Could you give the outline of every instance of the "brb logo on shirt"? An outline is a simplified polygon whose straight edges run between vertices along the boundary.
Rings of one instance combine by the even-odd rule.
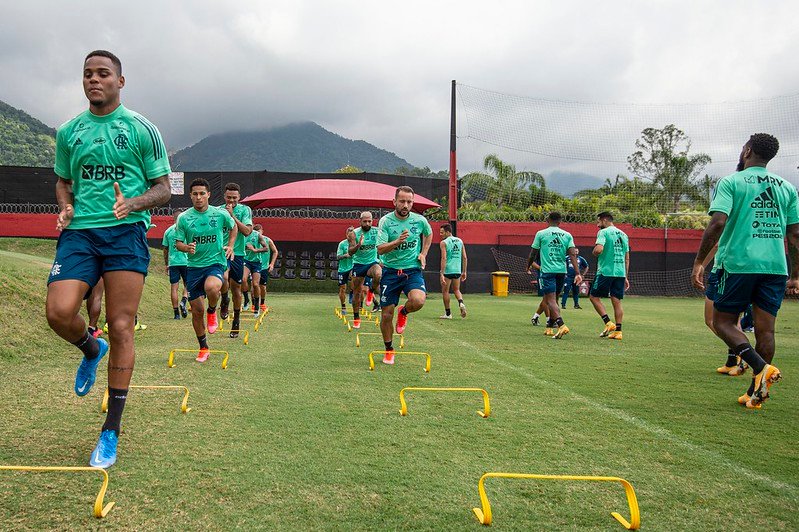
[[[82,179],[89,180],[113,180],[118,181],[125,178],[125,167],[121,165],[111,166],[113,165],[82,165]]]

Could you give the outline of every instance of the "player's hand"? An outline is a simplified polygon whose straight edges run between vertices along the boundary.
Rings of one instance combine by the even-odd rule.
[[[61,231],[69,226],[74,216],[74,208],[72,204],[66,204],[64,208],[60,212],[57,219],[57,223],[56,230]]]
[[[233,215],[233,204],[231,203],[226,203],[225,207],[228,212],[232,217]]]
[[[691,276],[691,281],[693,286],[701,291],[705,291],[704,278],[704,266],[700,263],[694,263]]]
[[[443,273],[444,272],[440,273],[440,283],[442,288],[445,282],[445,277]]]
[[[628,291],[630,287],[630,283],[628,278],[625,278],[625,291]]]
[[[225,255],[228,260],[232,260],[234,257],[233,248],[230,246],[224,246],[223,248],[225,252]]]
[[[271,274],[273,271],[274,267],[273,265],[269,265],[268,269],[268,273]]]
[[[188,244],[188,248],[189,248],[187,252],[190,254],[195,254],[196,250],[196,242],[192,242],[191,244]]]
[[[788,294],[793,295],[799,294],[799,279],[789,279],[787,283],[787,290],[786,290]]]
[[[577,274],[575,278],[573,284],[578,285],[582,282],[583,278],[582,275]]]
[[[467,278],[467,273],[465,272],[464,271],[461,275],[461,279],[460,277],[461,282],[465,282]]]
[[[363,243],[364,239],[364,234],[361,234],[360,238],[359,239],[358,244],[360,247]]]
[[[402,243],[406,241],[409,235],[409,232],[406,228],[399,236],[397,240],[398,240],[399,243]]]
[[[426,266],[426,257],[425,255],[420,253],[418,256],[418,259],[421,264],[421,269],[424,270]]]
[[[118,181],[114,185],[115,203],[113,207],[113,211],[116,218],[119,220],[126,218],[130,214],[131,210],[130,200],[126,198],[121,191]]]

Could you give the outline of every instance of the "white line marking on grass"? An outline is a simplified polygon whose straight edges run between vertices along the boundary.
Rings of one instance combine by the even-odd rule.
[[[795,485],[779,481],[741,466],[727,459],[722,455],[681,438],[663,427],[655,425],[619,409],[610,407],[585,396],[581,395],[562,385],[542,379],[510,363],[486,353],[477,347],[465,341],[457,339],[458,343],[470,349],[483,358],[513,371],[541,385],[547,386],[556,390],[568,398],[586,405],[637,427],[654,435],[692,451],[705,455],[711,458],[717,463],[753,481],[793,493],[792,499],[798,500],[797,494],[799,490]],[[427,329],[439,332],[441,331],[419,319],[417,323],[424,325]]]

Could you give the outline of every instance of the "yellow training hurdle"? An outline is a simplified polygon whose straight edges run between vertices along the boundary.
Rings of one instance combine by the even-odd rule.
[[[249,341],[249,332],[248,330],[240,329],[231,329],[230,331],[226,331],[226,332],[231,333],[239,333],[244,345],[248,345]]]
[[[600,482],[620,482],[624,487],[631,517],[629,522],[617,512],[612,512],[611,515],[628,530],[636,530],[640,528],[640,512],[635,492],[632,485],[627,481],[618,477],[588,476],[554,475],[488,472],[481,477],[478,484],[478,489],[482,508],[473,508],[474,513],[481,524],[490,526],[492,522],[492,514],[490,504],[486,493],[484,484],[486,478],[503,478],[524,479],[557,480],[591,481]]]
[[[401,355],[405,356],[406,355],[423,356],[426,358],[424,371],[429,374],[431,367],[431,358],[429,353],[425,352],[394,351],[394,356]],[[376,354],[382,354],[384,355],[388,352],[384,350],[376,350],[370,352],[368,356],[369,360],[369,370],[371,371],[375,369],[374,356]]]
[[[167,363],[169,368],[175,367],[174,357],[175,353],[184,352],[197,353],[200,349],[174,349],[169,352],[168,362]],[[214,354],[225,354],[221,365],[222,369],[226,369],[228,362],[230,356],[228,351],[224,350],[210,350],[209,353]]]
[[[406,400],[403,394],[407,391],[421,391],[444,392],[467,392],[478,391],[482,394],[484,405],[484,411],[476,411],[481,417],[486,418],[490,416],[490,401],[488,393],[485,389],[472,387],[406,387],[401,390],[399,395],[401,406],[400,415],[404,416],[408,416]]]
[[[373,332],[360,332],[360,331],[356,333],[356,340],[355,344],[357,348],[361,346],[360,336],[381,336],[382,338],[382,333],[378,332],[377,333]],[[404,334],[394,335],[400,337],[399,350],[404,348]]]
[[[114,502],[110,502],[104,506],[103,504],[109,481],[109,477],[107,471],[101,468],[91,467],[78,467],[36,466],[8,466],[0,465],[0,470],[15,471],[40,472],[82,472],[86,471],[100,474],[103,478],[101,487],[95,500],[93,511],[93,515],[97,518],[102,518],[106,516],[115,504]]]
[[[184,390],[183,399],[181,405],[181,411],[184,415],[192,409],[188,407],[189,390],[188,387],[180,385],[129,385],[129,389],[145,389],[168,390]],[[106,413],[108,408],[108,403],[109,395],[108,388],[106,388],[104,394],[101,405],[101,412]]]

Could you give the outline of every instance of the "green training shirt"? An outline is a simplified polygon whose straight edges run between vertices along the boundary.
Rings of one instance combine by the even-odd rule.
[[[403,220],[397,217],[395,212],[391,212],[380,219],[378,226],[379,230],[377,241],[377,245],[383,244],[396,240],[404,230],[408,229],[409,233],[407,240],[388,253],[382,255],[382,262],[386,267],[396,269],[405,269],[422,268],[418,256],[422,249],[422,238],[432,234],[432,229],[426,218],[417,213],[410,212],[407,218]]]
[[[446,260],[444,274],[462,274],[463,241],[459,238],[454,236],[450,236],[442,241],[444,243],[446,252]]]
[[[110,115],[96,116],[87,110],[58,128],[56,139],[55,174],[71,183],[74,196],[74,217],[68,229],[89,229],[144,222],[146,226],[150,225],[150,211],[132,212],[125,219],[117,220],[112,212],[115,203],[114,182],[118,183],[125,198],[139,196],[151,188],[151,181],[169,174],[170,168],[166,149],[158,129],[142,116],[120,105]]]
[[[626,277],[626,265],[625,256],[629,251],[628,235],[613,225],[599,231],[596,240],[596,245],[603,245],[603,252],[598,256],[598,261],[597,274],[608,277]]]
[[[168,249],[168,267],[179,266],[187,266],[187,253],[180,251],[176,248],[176,231],[175,224],[172,224],[165,232],[162,241],[163,246]]]
[[[566,231],[555,226],[551,226],[537,232],[531,247],[540,251],[539,258],[542,273],[558,273],[567,274],[567,267],[563,258],[567,253],[569,249],[575,247],[572,235]]]
[[[356,245],[360,240],[361,235],[365,236],[361,246],[352,256],[352,260],[354,264],[370,264],[377,261],[377,248],[378,229],[373,227],[368,231],[365,232],[359,227],[354,230]]]
[[[233,214],[238,221],[245,225],[252,225],[252,211],[249,206],[239,203],[233,209]],[[245,241],[247,237],[239,230],[234,246],[234,256],[244,256],[246,247]],[[219,207],[226,210],[225,205]]]
[[[245,247],[244,258],[249,261],[254,262],[261,262],[261,252],[255,252],[246,247],[247,245],[251,245],[253,247],[257,249],[261,249],[260,232],[253,230],[245,239]]]
[[[260,260],[263,266],[268,268],[269,263],[270,265],[272,253],[270,244],[271,242],[270,238],[265,235],[262,235],[265,242],[266,251],[262,252]]]
[[[344,272],[348,271],[352,269],[353,263],[352,257],[347,257],[339,260],[338,267],[338,272]],[[349,245],[349,241],[345,239],[340,242],[337,249],[337,256],[342,255],[348,254]]]
[[[716,265],[730,273],[754,273],[788,275],[784,244],[786,226],[799,223],[799,214],[796,188],[779,176],[768,172],[765,167],[752,167],[725,177],[717,184],[708,213],[720,212],[727,215],[728,219],[719,241],[719,246],[715,258]]]
[[[192,208],[180,214],[176,224],[176,239],[186,244],[196,243],[196,249],[194,254],[187,254],[189,267],[200,268],[215,265],[227,266],[227,260],[223,247],[227,245],[230,230],[234,227],[235,222],[225,208],[210,206],[203,213]]]

